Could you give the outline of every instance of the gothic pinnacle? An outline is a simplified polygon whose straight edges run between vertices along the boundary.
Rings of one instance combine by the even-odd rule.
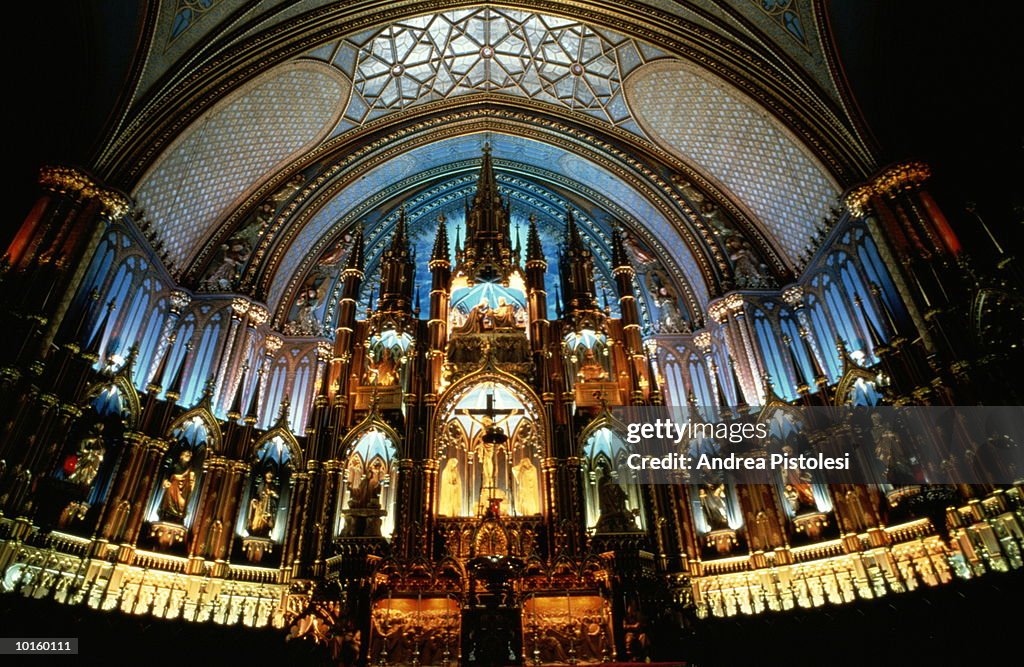
[[[531,214],[529,218],[529,225],[527,243],[527,260],[543,261],[545,259],[537,225],[537,219],[535,214]]]
[[[438,218],[438,230],[436,234],[431,256],[431,261],[449,261],[449,243],[446,224],[446,218],[442,213]]]

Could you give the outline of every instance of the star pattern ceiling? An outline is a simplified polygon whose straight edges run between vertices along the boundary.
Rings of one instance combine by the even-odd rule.
[[[429,101],[481,92],[496,92],[538,100],[587,113],[601,120],[637,131],[621,95],[621,81],[630,71],[652,59],[667,57],[666,53],[615,32],[598,29],[575,20],[511,9],[484,7],[411,18],[343,39],[307,54],[333,63],[353,81],[353,95],[338,132],[393,111]]]

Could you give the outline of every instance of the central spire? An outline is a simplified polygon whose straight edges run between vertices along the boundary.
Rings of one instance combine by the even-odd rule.
[[[483,149],[483,154],[481,170],[478,177],[476,193],[474,199],[474,208],[478,207],[493,208],[495,202],[500,203],[500,195],[498,191],[497,183],[493,168],[492,157],[491,158],[492,150],[489,142],[485,142]]]
[[[508,203],[502,200],[493,166],[490,143],[484,143],[482,162],[471,207],[467,206],[466,215],[466,235],[464,249],[456,248],[458,265],[455,270],[464,274],[472,281],[506,281],[516,265],[510,234],[510,213]]]

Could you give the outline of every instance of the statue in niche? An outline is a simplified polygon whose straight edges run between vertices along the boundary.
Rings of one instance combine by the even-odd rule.
[[[586,382],[599,382],[608,379],[608,372],[601,364],[592,348],[586,347],[583,355],[582,364],[577,372],[577,379]]]
[[[177,459],[172,463],[168,477],[163,482],[164,494],[158,514],[161,520],[180,523],[185,517],[189,500],[193,491],[196,477],[193,462],[193,452],[187,448],[182,448]]]
[[[239,277],[242,267],[251,253],[251,249],[241,240],[233,238],[220,247],[221,255],[219,263],[207,276],[202,282],[201,288],[206,291],[228,291],[232,289]]]
[[[267,537],[274,528],[278,506],[279,492],[278,494],[276,476],[272,470],[267,470],[258,482],[255,496],[250,500],[249,507],[247,527],[249,534],[255,537]]]
[[[380,352],[378,359],[375,360],[371,357],[367,365],[367,369],[364,375],[364,384],[380,386],[392,386],[398,383],[399,376],[398,367],[394,359],[390,349],[385,347]]]
[[[734,230],[730,227],[724,214],[720,208],[712,204],[708,203],[701,207],[701,211],[709,224],[712,228],[714,234],[724,240],[726,240],[735,234]]]
[[[335,268],[341,261],[345,257],[346,253],[352,246],[353,237],[350,232],[345,232],[339,240],[323,254],[318,262],[319,267]]]
[[[220,246],[220,257],[216,266],[201,283],[200,288],[206,291],[229,291],[235,286],[242,268],[249,258],[257,245],[266,225],[275,211],[271,204],[264,204],[255,215],[250,223],[238,231]]]
[[[515,487],[515,503],[519,514],[528,516],[540,514],[540,498],[537,469],[528,456],[524,456],[517,465],[513,466],[512,471]]]
[[[343,512],[346,516],[344,528],[342,532],[342,537],[381,537],[382,517],[386,515],[381,503],[381,495],[388,473],[387,464],[377,456],[364,466],[358,455],[353,455],[349,461],[347,474],[349,492],[347,507]]]
[[[722,483],[709,483],[702,486],[699,491],[700,504],[706,521],[711,530],[719,530],[728,528],[728,522],[726,498],[726,485]]]
[[[499,297],[498,304],[495,308],[489,310],[488,314],[492,323],[494,328],[499,330],[516,328],[516,317],[514,305],[506,302],[504,297]]]
[[[359,455],[352,455],[349,459],[347,467],[347,473],[346,477],[347,483],[347,488],[351,489],[355,489],[360,485],[363,474],[363,465]]]
[[[797,468],[782,467],[783,494],[787,504],[794,515],[806,509],[812,509],[816,507],[812,488],[810,472]],[[793,448],[789,445],[784,445],[781,452],[788,458],[794,456]]]
[[[631,236],[626,236],[626,247],[635,263],[635,266],[642,267],[649,266],[657,261],[653,252]]]
[[[608,533],[631,532],[637,530],[634,515],[627,507],[627,495],[620,485],[612,477],[606,465],[602,461],[600,465],[601,473],[598,483],[598,495],[600,514],[596,527],[596,533]]]
[[[727,239],[726,244],[726,249],[733,264],[733,281],[736,287],[742,289],[754,289],[770,287],[770,282],[767,276],[767,266],[757,261],[748,242],[734,236]]]
[[[67,475],[67,481],[81,486],[87,487],[91,485],[97,475],[105,453],[105,447],[102,432],[104,427],[102,423],[97,423],[92,426],[87,436],[81,439],[77,445],[75,454],[68,457],[65,463],[65,472],[71,466],[71,470]],[[73,467],[69,464],[73,462]]]
[[[264,226],[266,221],[257,215],[249,224],[237,232],[231,239],[244,243],[250,250],[255,248],[259,240],[262,235]]]
[[[460,516],[462,509],[462,482],[458,467],[458,459],[452,456],[446,463],[440,478],[441,487],[438,514],[442,516]]]
[[[381,486],[385,473],[385,467],[381,459],[375,459],[370,465],[369,469],[363,474],[357,487],[351,490],[348,504],[350,509],[380,509],[380,501]]]
[[[700,206],[705,203],[706,198],[702,192],[695,186],[681,175],[673,173],[670,177],[670,181],[695,205]]]
[[[659,310],[659,331],[666,333],[690,333],[690,328],[688,321],[684,319],[675,299],[669,299],[665,298],[657,302]]]

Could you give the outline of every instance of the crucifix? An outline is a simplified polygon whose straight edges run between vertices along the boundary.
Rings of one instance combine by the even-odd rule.
[[[478,408],[460,410],[461,413],[467,416],[482,427],[483,431],[479,441],[473,448],[473,452],[481,463],[481,473],[482,479],[481,496],[489,499],[497,497],[498,489],[495,484],[497,468],[497,451],[503,449],[510,438],[501,425],[520,412],[518,409],[499,409],[494,407],[494,393],[488,393],[486,397],[486,407],[482,409]],[[495,417],[499,415],[503,415],[499,420]]]

